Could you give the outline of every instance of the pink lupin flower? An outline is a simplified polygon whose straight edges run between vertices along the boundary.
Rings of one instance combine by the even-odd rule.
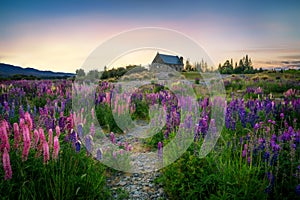
[[[73,111],[73,113],[72,117],[70,113],[70,117],[74,118],[73,119],[73,123],[77,124],[77,118],[78,118],[75,111],[74,113]]]
[[[13,178],[12,177],[12,171],[10,163],[10,159],[7,148],[4,148],[3,157],[3,166],[5,174],[4,178],[5,180]]]
[[[52,129],[49,129],[48,134],[48,140],[49,148],[51,149],[52,148],[53,138],[53,133]]]
[[[114,150],[112,154],[114,156],[112,157],[116,159],[117,155],[117,154]]]
[[[37,147],[39,140],[39,133],[35,128],[34,133],[34,146]]]
[[[126,151],[128,151],[128,142],[124,142],[123,145]]]
[[[55,136],[54,139],[54,144],[52,157],[55,161],[58,157],[58,155],[60,147],[59,143],[58,136]]]
[[[3,120],[2,123],[3,123],[2,126],[5,127],[7,131],[9,130],[9,125],[7,121],[5,120]],[[11,132],[7,132],[8,136],[11,134],[9,133]]]
[[[74,127],[74,118],[72,113],[71,112],[69,117],[67,117],[67,121],[66,128],[68,132],[72,130],[71,129],[75,128]],[[74,115],[77,115],[75,113],[74,111]],[[75,118],[76,120],[76,117]]]
[[[43,143],[45,140],[44,130],[41,128],[39,128],[39,135],[40,141],[43,145]]]
[[[95,135],[95,129],[94,124],[92,121],[90,128],[90,133],[93,138]]]
[[[10,150],[10,146],[7,133],[7,130],[5,126],[4,127],[2,122],[0,129],[0,137],[1,141],[0,152],[3,150],[5,149],[3,148],[7,148],[8,152]]]
[[[129,144],[126,149],[126,151],[132,151],[133,148],[131,144]]]
[[[121,110],[122,114],[126,112],[124,112],[125,110],[126,109],[124,104],[121,105]],[[128,104],[127,103],[127,105],[128,105]]]
[[[110,93],[108,92],[106,92],[106,101],[109,105],[110,103]]]
[[[18,124],[16,123],[13,124],[14,132],[14,148],[17,149],[19,145],[19,143],[21,139],[21,137]]]
[[[44,130],[41,128],[39,128],[39,142],[40,142],[38,146],[37,145],[37,150],[36,157],[38,157],[42,154],[43,148],[43,143],[47,140],[45,139]]]
[[[23,118],[20,118],[20,123],[19,121],[20,127],[21,130],[24,128],[25,122]]]
[[[116,142],[115,136],[113,132],[111,132],[110,135],[110,139],[113,144],[117,143]]]
[[[58,126],[57,125],[55,129],[56,133],[56,135],[59,139],[60,133],[60,127]]]
[[[27,111],[24,116],[25,116],[25,121],[29,126],[29,127],[30,132],[33,128],[33,123],[30,115],[28,111]]]
[[[118,105],[118,116],[122,115],[121,114],[121,107],[122,106]]]
[[[95,119],[95,112],[93,107],[91,110],[92,119]]]
[[[45,142],[44,140],[43,145],[43,150],[44,160],[44,164],[46,164],[50,159],[49,150],[49,146],[46,140]]]
[[[30,148],[30,143],[31,143],[30,139],[30,135],[28,126],[26,125],[25,124],[23,131],[23,136],[24,146],[22,154],[22,158],[24,162],[25,161],[27,160]]]

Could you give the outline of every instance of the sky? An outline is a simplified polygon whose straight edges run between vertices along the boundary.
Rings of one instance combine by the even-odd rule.
[[[260,1],[256,0],[248,1],[196,1],[188,0],[184,1],[156,0],[98,0],[40,1],[28,0],[24,1],[2,0],[0,4],[0,62],[25,67],[32,67],[42,70],[47,70],[67,72],[72,72],[81,67],[90,54],[100,45],[114,36],[129,30],[144,27],[158,27],[175,30],[191,38],[203,48],[216,66],[231,58],[236,61],[248,54],[255,67],[272,67],[292,65],[300,65],[300,1]],[[124,56],[109,63],[110,67],[132,64],[146,64],[151,62],[155,56],[156,51],[146,51]]]

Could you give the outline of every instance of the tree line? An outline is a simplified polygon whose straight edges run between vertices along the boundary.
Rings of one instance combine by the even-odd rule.
[[[233,59],[227,60],[222,64],[219,64],[217,69],[215,69],[211,66],[208,66],[207,62],[202,59],[200,62],[196,62],[192,64],[187,58],[184,68],[182,72],[196,71],[205,72],[212,72],[218,70],[222,74],[252,74],[262,72],[262,68],[258,69],[254,69],[251,58],[246,55],[241,59],[237,62],[233,63]],[[132,69],[135,73],[144,71],[146,69],[140,65],[128,65],[130,66],[109,69],[109,71],[105,65],[103,73],[96,70],[92,70],[86,73],[81,69],[76,70],[77,77],[85,77],[91,79],[108,79],[112,78],[117,79],[125,74],[129,74]]]
[[[238,64],[236,61],[234,65],[233,63],[233,59],[227,60],[225,61],[223,65],[219,64],[218,69],[221,74],[252,74],[263,71],[261,67],[258,71],[258,69],[254,69],[252,63],[251,58],[248,57],[248,54],[238,61],[240,62]]]
[[[146,70],[145,68],[139,65],[128,65],[130,66],[107,69],[106,65],[103,72],[102,72],[97,71],[99,70],[92,70],[86,73],[83,69],[77,69],[76,72],[77,77],[82,77],[90,79],[108,79],[112,78],[117,79],[125,74],[128,74],[132,72],[130,71],[134,71],[134,73],[141,72]]]

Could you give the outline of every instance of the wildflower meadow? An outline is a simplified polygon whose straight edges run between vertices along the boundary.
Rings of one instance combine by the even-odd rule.
[[[227,96],[216,96],[212,98],[201,92],[201,77],[192,82],[191,87],[195,94],[195,106],[191,106],[193,101],[189,96],[181,95],[186,88],[175,84],[171,88],[152,82],[133,91],[131,96],[125,92],[124,85],[106,81],[99,81],[92,97],[81,95],[76,99],[72,98],[72,93],[81,91],[88,94],[88,85],[75,85],[73,79],[57,80],[15,80],[1,81],[0,88],[0,199],[115,199],[111,189],[108,185],[109,174],[121,171],[135,173],[129,170],[140,170],[139,165],[132,161],[132,154],[138,160],[143,158],[139,156],[139,150],[154,152],[151,158],[163,166],[152,165],[160,172],[153,182],[162,187],[165,194],[161,199],[298,199],[300,195],[300,95],[299,79],[277,78],[264,79],[252,76],[240,78],[233,75],[223,80]],[[121,139],[130,133],[133,138],[137,137],[131,129],[137,123],[145,123],[151,127],[145,132],[139,132],[143,137],[127,141]],[[209,152],[203,157],[201,153],[208,134],[215,134],[220,130],[220,136]],[[118,199],[127,199],[129,194],[119,191]],[[220,121],[216,113],[222,113],[225,121]],[[86,101],[93,101],[93,106],[88,105]],[[141,172],[146,173],[148,168],[143,168]],[[117,90],[124,93],[113,93]],[[125,114],[131,117],[124,118]]]

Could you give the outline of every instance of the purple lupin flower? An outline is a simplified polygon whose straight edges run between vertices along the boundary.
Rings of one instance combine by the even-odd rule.
[[[299,195],[300,195],[300,184],[298,184],[295,189],[296,194]]]
[[[251,163],[251,157],[249,156],[247,161],[250,166]]]
[[[83,138],[83,127],[82,123],[79,123],[77,127],[78,134],[79,138]]]
[[[162,159],[163,155],[163,143],[162,142],[158,142],[158,158],[161,159]]]
[[[168,139],[170,131],[170,129],[168,127],[164,132],[164,138],[167,139]]]
[[[90,133],[93,138],[95,135],[95,127],[93,122],[92,121],[90,128]]]
[[[116,142],[115,136],[113,132],[111,132],[110,135],[110,139],[113,144],[117,143]]]
[[[242,157],[246,157],[248,145],[246,144],[244,144],[244,150],[242,152]]]
[[[93,139],[91,135],[87,135],[85,138],[85,142],[87,153],[87,155],[90,155],[92,153],[93,147]]]
[[[36,116],[36,106],[34,106],[33,109],[33,115]]]
[[[61,111],[59,120],[58,124],[60,128],[60,129],[63,133],[65,126],[65,117],[63,115],[63,111],[62,113]]]
[[[74,145],[78,139],[77,140],[77,135],[75,131],[72,129],[70,135],[68,139],[70,140],[68,141],[71,141]]]
[[[240,145],[244,144],[243,143],[243,137],[240,137]]]
[[[263,158],[265,162],[268,162],[270,157],[270,153],[269,152],[265,152]]]
[[[22,104],[19,108],[19,112],[20,118],[25,118],[25,117],[24,114],[25,116],[24,110]]]
[[[254,130],[255,132],[260,128],[260,124],[256,123],[254,126]]]
[[[268,179],[270,184],[273,185],[275,180],[275,178],[273,174],[269,172],[267,174]]]
[[[272,157],[270,161],[270,166],[274,166],[277,162],[278,157],[278,153],[275,153]]]
[[[81,148],[81,143],[78,139],[75,143],[75,149],[77,153],[79,153]]]
[[[99,148],[98,147],[96,154],[96,158],[99,162],[102,158],[102,150]]]

